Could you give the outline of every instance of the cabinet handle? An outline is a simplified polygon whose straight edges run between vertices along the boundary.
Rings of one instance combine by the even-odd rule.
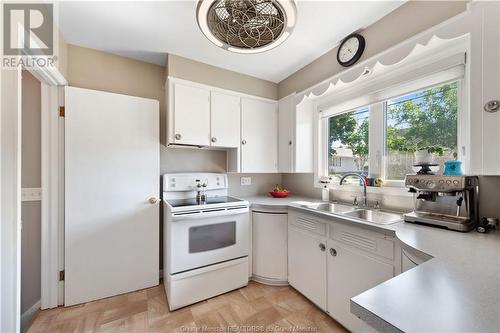
[[[248,142],[245,140],[243,140],[241,141],[242,145],[244,145]]]
[[[175,134],[175,138],[176,140],[180,140],[182,138],[181,134]]]
[[[327,249],[326,248],[325,244],[321,243],[319,245],[320,250],[323,252]]]
[[[290,140],[288,144],[291,145],[292,145],[292,141]]]
[[[211,140],[211,142],[215,143],[216,141],[217,143],[217,138],[216,137],[212,137]]]
[[[337,252],[334,248],[330,248],[329,251],[332,256],[337,256]]]

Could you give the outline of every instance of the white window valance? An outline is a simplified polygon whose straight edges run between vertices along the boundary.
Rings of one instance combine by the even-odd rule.
[[[337,114],[380,102],[391,98],[423,89],[439,84],[463,78],[465,74],[465,53],[461,52],[429,64],[420,66],[413,64],[410,66],[404,66],[394,70],[372,78],[369,77],[370,73],[366,73],[366,77],[361,77],[344,88],[331,93],[329,97],[324,98],[319,109],[320,113],[320,118],[325,118]]]

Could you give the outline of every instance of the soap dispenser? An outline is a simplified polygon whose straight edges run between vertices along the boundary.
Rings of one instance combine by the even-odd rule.
[[[329,189],[327,184],[324,184],[322,190],[322,201],[329,201],[330,197],[329,199]]]

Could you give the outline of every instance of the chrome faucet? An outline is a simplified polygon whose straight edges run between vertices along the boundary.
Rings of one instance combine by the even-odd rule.
[[[363,201],[363,207],[367,207],[367,189],[365,181],[365,177],[357,173],[351,172],[343,175],[340,180],[339,185],[342,185],[343,180],[349,176],[353,176],[358,177],[361,181],[363,185],[363,196],[364,194]]]

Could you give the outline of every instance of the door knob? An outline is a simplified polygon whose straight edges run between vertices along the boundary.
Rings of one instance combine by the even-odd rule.
[[[211,140],[211,142],[215,143],[216,141],[217,143],[217,138],[216,137],[212,137]]]
[[[334,248],[330,248],[330,250],[329,251],[332,256],[337,256],[337,252]]]
[[[157,198],[153,196],[152,198],[151,196],[148,200],[150,204],[154,204],[158,202],[158,199]]]
[[[242,140],[241,144],[242,142],[242,145],[245,145],[247,143],[246,140]]]
[[[175,138],[176,140],[180,140],[182,138],[181,134],[175,134]]]
[[[323,252],[327,249],[326,248],[325,244],[321,243],[319,245],[320,250]]]

